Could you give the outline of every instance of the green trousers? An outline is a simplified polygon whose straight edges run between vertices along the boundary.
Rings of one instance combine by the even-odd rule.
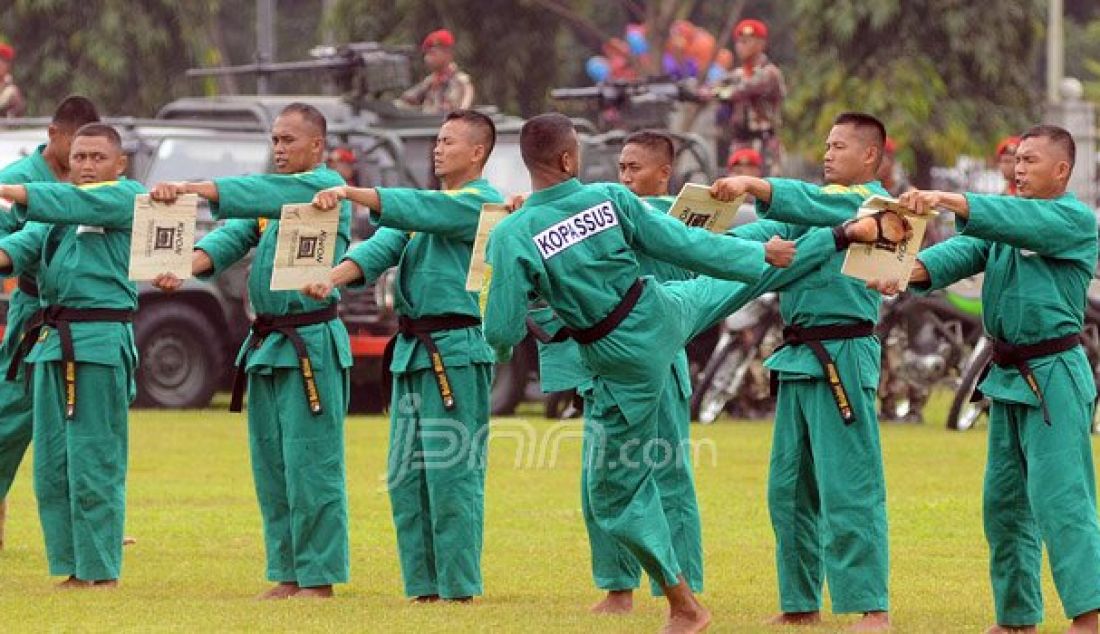
[[[1046,543],[1053,579],[1068,618],[1100,608],[1100,539],[1090,431],[1093,403],[1082,396],[1065,373],[1054,373],[1043,389],[1052,417],[1052,424],[1046,425],[1039,407],[993,400],[989,418],[988,453],[984,484],[983,517],[986,537],[990,548],[990,570],[998,625],[1031,626],[1042,622],[1043,606],[1040,577],[1042,545]]]
[[[29,381],[24,378],[22,370],[14,381],[3,380],[11,359],[22,338],[22,331],[28,318],[38,308],[38,300],[17,290],[12,295],[9,305],[5,334],[0,349],[0,500],[4,499],[9,491],[16,473],[32,437],[32,389]]]
[[[703,562],[701,524],[695,489],[690,440],[690,403],[675,378],[670,376],[663,389],[658,407],[657,435],[646,458],[654,465],[654,475],[679,566],[693,592],[703,592]],[[590,543],[593,578],[598,588],[611,591],[633,589],[640,585],[641,566],[634,555],[599,526],[596,520],[588,490],[587,460],[581,474],[582,509]],[[590,453],[594,435],[587,424],[582,451],[586,455]],[[655,597],[664,594],[660,584],[651,578],[651,592]],[[676,362],[686,366],[686,353],[681,353]]]
[[[387,481],[398,545],[400,562],[406,596],[412,597],[437,595],[445,599],[482,595],[481,557],[483,537],[484,498],[491,376],[491,364],[477,363],[446,369],[455,397],[455,408],[449,411],[444,408],[435,377],[430,369],[394,374]]]
[[[323,362],[313,367],[324,412],[315,416],[309,409],[304,395],[301,376],[298,368],[264,368],[248,374],[248,417],[251,459],[255,486],[263,521],[266,556],[266,576],[272,582],[294,582],[305,588],[348,582],[349,573],[348,513],[344,445],[344,425],[348,400],[348,372],[340,366],[335,350],[329,349]]]
[[[128,409],[131,395],[132,373],[127,367],[88,363],[76,363],[77,405],[74,420],[64,418],[65,389],[62,363],[52,361],[34,363],[34,486],[44,534],[49,573],[56,576],[74,576],[86,581],[119,579],[121,573],[128,446]]]
[[[845,426],[827,383],[822,379],[780,380],[768,482],[768,503],[776,544],[780,604],[782,612],[805,612],[821,610],[822,585],[827,579],[834,613],[855,613],[888,610],[888,548],[884,477],[876,412],[876,390],[858,387],[856,368],[841,366],[839,370],[858,420]]]

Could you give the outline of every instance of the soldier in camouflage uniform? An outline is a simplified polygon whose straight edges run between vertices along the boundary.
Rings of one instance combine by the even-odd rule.
[[[11,71],[12,62],[15,55],[15,49],[7,44],[0,43],[0,117],[13,117],[22,116],[25,111],[25,100],[20,90],[14,81]]]
[[[444,114],[455,110],[468,109],[474,104],[474,89],[469,75],[459,70],[453,59],[454,35],[444,28],[428,34],[422,44],[425,64],[432,73],[420,82],[403,93],[397,103],[398,106],[419,108],[422,112]]]
[[[786,92],[782,71],[764,54],[768,35],[766,26],[762,21],[749,19],[738,23],[734,29],[735,47],[741,65],[733,69],[714,89],[714,96],[720,103],[716,116],[717,138],[716,156],[723,157],[740,148],[753,148],[764,157],[765,174],[778,175],[782,152],[777,134],[781,121],[781,108]]]

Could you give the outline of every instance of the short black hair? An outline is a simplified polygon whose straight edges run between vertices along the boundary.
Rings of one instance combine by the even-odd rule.
[[[495,125],[491,118],[483,113],[467,109],[460,109],[449,112],[444,118],[444,123],[452,121],[462,121],[476,131],[481,137],[481,143],[486,146],[485,160],[487,161],[495,146],[496,136],[496,130]]]
[[[885,150],[885,143],[887,135],[885,125],[877,118],[870,114],[859,112],[843,112],[834,119],[833,125],[851,125],[864,135],[877,150],[879,158],[874,168],[877,170]]]
[[[115,128],[109,125],[98,122],[92,122],[82,126],[74,133],[74,139],[80,137],[93,137],[106,138],[117,148],[121,151],[122,145],[121,137]]]
[[[54,125],[75,130],[87,124],[99,122],[100,118],[94,105],[88,98],[78,95],[70,95],[61,101],[55,109],[52,119]]]
[[[1063,128],[1055,125],[1044,124],[1031,127],[1020,136],[1020,141],[1030,138],[1046,138],[1063,150],[1068,158],[1071,171],[1075,164],[1076,150],[1076,144],[1070,132]]]
[[[670,164],[675,160],[675,144],[672,137],[665,133],[654,130],[643,130],[629,135],[624,141],[623,146],[632,144],[639,145],[659,154]]]
[[[279,116],[290,114],[298,114],[308,123],[313,126],[319,131],[319,135],[323,138],[327,136],[327,121],[323,113],[317,108],[309,104],[302,102],[292,102],[286,106],[280,111]]]
[[[523,160],[528,169],[553,163],[562,153],[570,149],[575,128],[571,120],[561,113],[544,113],[529,119],[522,127],[520,137],[520,147]]]

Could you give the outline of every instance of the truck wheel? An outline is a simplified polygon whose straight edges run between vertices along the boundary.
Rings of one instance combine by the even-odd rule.
[[[139,355],[136,404],[140,406],[166,408],[196,408],[208,406],[224,372],[222,339],[204,315],[195,308],[179,302],[161,302],[138,312],[134,326],[136,343]]]

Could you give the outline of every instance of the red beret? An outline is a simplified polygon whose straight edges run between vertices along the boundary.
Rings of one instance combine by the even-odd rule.
[[[421,48],[425,51],[432,47],[438,46],[448,48],[454,47],[455,39],[452,33],[446,29],[439,29],[427,35],[423,41]]]
[[[887,137],[884,143],[884,154],[894,155],[897,149],[897,145],[895,141],[891,138]]]
[[[331,151],[330,156],[331,160],[342,163],[355,163],[355,155],[349,148],[341,147]]]
[[[757,37],[766,39],[768,36],[767,26],[762,21],[754,19],[746,19],[741,21],[734,27],[733,36],[735,38],[745,36]]]
[[[15,56],[15,49],[11,46],[7,44],[0,43],[0,58],[10,62]]]
[[[758,151],[751,148],[743,148],[732,151],[729,156],[727,166],[730,167],[737,165],[745,165],[762,166],[762,158]]]
[[[1015,154],[1017,148],[1020,142],[1020,138],[1012,135],[1001,140],[998,144],[996,150],[996,156],[1000,157],[1002,155],[1008,153]]]

